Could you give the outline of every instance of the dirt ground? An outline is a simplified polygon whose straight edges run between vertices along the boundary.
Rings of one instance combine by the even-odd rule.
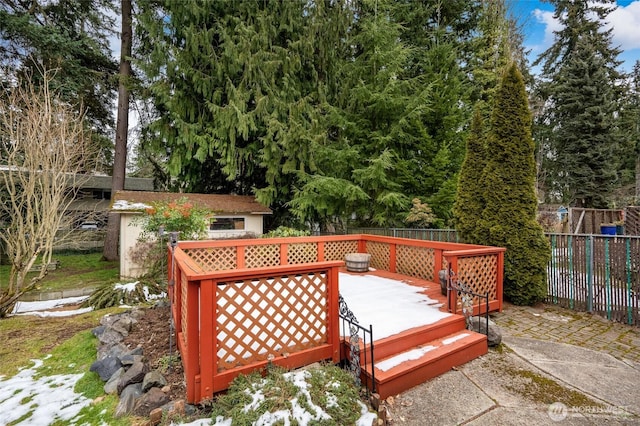
[[[139,346],[143,348],[144,357],[152,369],[159,369],[165,377],[170,388],[169,396],[171,400],[186,399],[186,392],[182,364],[179,358],[179,353],[175,344],[175,338],[171,339],[172,346],[170,349],[170,312],[169,307],[146,308],[145,315],[134,326],[124,343],[132,348]]]

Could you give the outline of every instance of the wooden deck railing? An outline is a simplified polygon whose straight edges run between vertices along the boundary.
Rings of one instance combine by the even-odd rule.
[[[437,283],[439,270],[450,268],[473,292],[490,295],[490,310],[502,310],[502,278],[504,249],[491,247],[358,234],[354,235],[235,240],[182,241],[169,256],[169,290],[178,345],[183,361],[189,402],[200,402],[227,388],[230,381],[239,374],[265,367],[269,362],[291,368],[326,359],[338,362],[340,345],[338,318],[338,273],[346,254],[356,252],[371,253],[371,267],[422,279]],[[451,295],[448,308],[455,313],[459,308],[459,301]]]

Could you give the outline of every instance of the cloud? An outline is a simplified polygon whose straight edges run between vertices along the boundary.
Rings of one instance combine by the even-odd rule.
[[[640,0],[636,0],[624,7],[620,6],[610,14],[607,19],[608,23],[607,28],[613,28],[613,44],[620,47],[623,51],[640,48],[640,38],[638,35],[640,27]]]
[[[554,32],[561,30],[562,26],[554,16],[554,12],[540,9],[534,9],[532,13],[537,23],[544,25],[544,37],[540,43],[531,47],[533,51],[542,52],[549,48],[553,43],[555,39],[555,35]]]

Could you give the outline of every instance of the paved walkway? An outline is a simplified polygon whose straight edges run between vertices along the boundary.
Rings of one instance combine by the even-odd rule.
[[[507,304],[502,313],[492,314],[492,320],[502,329],[503,345],[496,349],[491,349],[488,354],[387,400],[387,409],[392,425],[421,426],[426,424],[449,426],[457,425],[482,426],[492,424],[511,426],[546,425],[550,426],[589,425],[640,425],[640,328],[611,322],[598,316],[541,304],[535,307],[520,307]]]
[[[541,304],[535,307],[527,307],[517,306],[505,303],[505,307],[501,313],[492,314],[491,319],[502,329],[504,334],[515,337],[525,337],[554,342],[561,342],[607,353],[621,360],[627,360],[640,363],[640,327],[612,322],[597,315],[560,308],[553,305]]]

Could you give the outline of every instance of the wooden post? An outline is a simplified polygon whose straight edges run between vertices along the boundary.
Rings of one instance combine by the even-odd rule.
[[[396,266],[397,262],[396,255],[396,249],[397,245],[394,243],[389,243],[389,250],[390,254],[389,265],[389,272],[395,273],[397,269]]]
[[[320,241],[318,242],[317,243],[317,261],[320,262],[325,261],[325,253],[324,255],[325,242]]]
[[[497,271],[497,279],[496,296],[498,300],[498,311],[502,313],[503,305],[503,291],[504,269],[504,251],[500,251],[498,254]]]
[[[182,284],[187,286],[187,311],[186,316],[187,324],[186,328],[187,352],[187,357],[183,360],[184,366],[187,395],[188,402],[198,402],[201,400],[200,395],[200,389],[197,388],[197,379],[200,374],[199,359],[200,352],[199,319],[199,301],[198,299],[199,281],[190,281]]]
[[[243,245],[240,245],[236,246],[236,260],[237,268],[239,269],[243,269],[246,267],[245,264],[245,246]]]
[[[201,303],[200,322],[200,331],[199,335],[200,345],[200,399],[209,399],[213,397],[215,364],[216,352],[216,309],[217,305],[216,294],[217,283],[212,280],[205,280],[200,282],[200,299]]]
[[[327,324],[328,342],[332,348],[332,362],[337,364],[340,360],[340,347],[339,314],[339,302],[338,298],[339,290],[339,268],[337,266],[329,268],[327,275],[328,280],[327,285],[328,292],[327,297]]]
[[[443,250],[441,249],[435,249],[434,252],[434,269],[431,280],[435,282],[439,282],[439,271],[444,268],[443,267],[442,256],[443,258]]]

